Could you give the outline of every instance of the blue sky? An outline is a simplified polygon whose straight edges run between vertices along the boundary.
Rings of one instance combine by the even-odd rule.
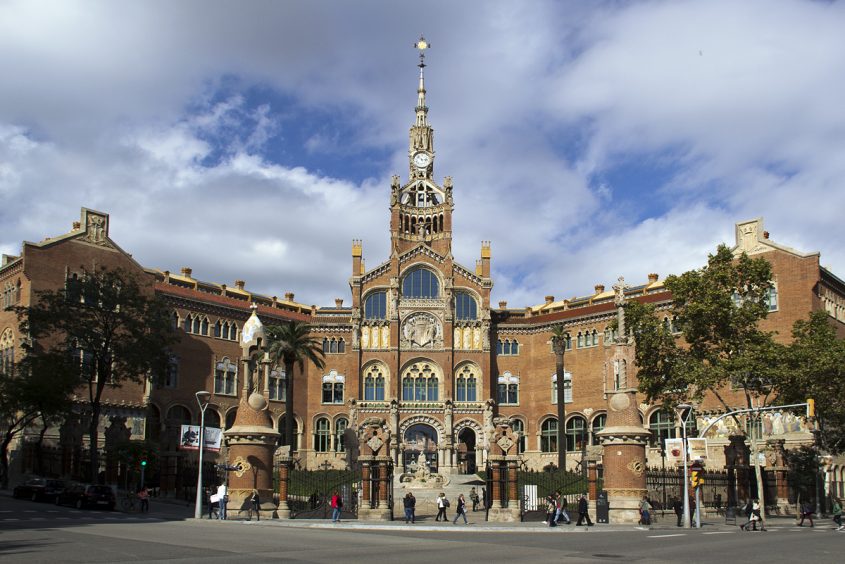
[[[326,0],[295,2],[148,1],[144,2],[1,0],[0,9],[0,252],[17,255],[21,242],[65,233],[83,206],[111,213],[111,236],[146,266],[174,271],[189,265],[199,279],[229,284],[244,278],[250,290],[274,296],[293,290],[299,302],[332,305],[335,297],[347,298],[351,239],[362,239],[369,268],[387,259],[390,176],[407,177],[407,131],[413,121],[417,72],[413,42],[423,32],[433,46],[427,56],[426,85],[436,147],[435,177],[453,176],[455,188],[454,251],[457,260],[472,268],[483,240],[492,240],[494,297],[516,307],[591,293],[595,284],[610,285],[622,274],[631,284],[700,266],[720,242],[733,243],[734,222],[763,216],[774,241],[805,251],[821,251],[823,264],[845,278],[845,188],[845,58],[845,8],[842,3],[791,0],[591,2],[436,1],[420,3]]]

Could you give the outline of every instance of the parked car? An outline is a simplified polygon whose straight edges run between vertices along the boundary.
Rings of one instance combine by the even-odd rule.
[[[33,501],[54,501],[59,493],[66,488],[66,484],[63,480],[42,478],[33,478],[13,488],[13,497],[26,499],[27,497]]]
[[[99,507],[114,510],[116,503],[116,497],[111,487],[102,485],[72,484],[59,493],[55,500],[56,505],[72,505],[79,509]]]

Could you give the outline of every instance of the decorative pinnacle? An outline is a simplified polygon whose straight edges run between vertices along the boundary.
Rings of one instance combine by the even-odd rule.
[[[420,62],[418,66],[422,68],[426,66],[424,62],[425,54],[425,50],[431,47],[431,44],[427,42],[422,34],[421,34],[420,38],[414,43],[414,47],[420,51]]]

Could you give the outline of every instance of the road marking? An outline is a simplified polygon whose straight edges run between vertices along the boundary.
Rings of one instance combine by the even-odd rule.
[[[686,536],[686,534],[682,533],[678,534],[674,534],[656,535],[651,535],[647,537],[649,538],[662,538],[677,537]]]
[[[706,535],[726,534],[733,534],[736,532],[734,531],[715,531],[713,532],[705,532],[701,534]]]

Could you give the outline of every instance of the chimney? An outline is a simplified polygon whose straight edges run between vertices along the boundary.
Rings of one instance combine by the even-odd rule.
[[[295,301],[294,300],[294,293],[292,292],[286,292],[284,295],[285,300],[291,302]]]
[[[596,284],[594,288],[595,290],[595,294],[597,295],[603,293],[605,290],[605,286],[602,284]]]
[[[768,240],[770,235],[768,231],[763,231],[763,238]]]
[[[227,285],[225,284],[221,284],[221,295],[225,296],[226,295]]]
[[[235,285],[238,290],[244,290],[245,285],[245,281],[243,280],[235,280]]]
[[[191,278],[192,273],[192,269],[189,267],[182,267],[181,270],[182,275],[187,278]]]
[[[81,223],[78,221],[74,221],[72,225],[72,229],[75,230],[79,230],[81,227]]]
[[[341,298],[336,298],[335,300],[335,304],[337,308],[341,308],[343,305],[343,299]]]
[[[498,304],[500,309],[507,309],[507,301],[502,300],[504,301],[499,301]]]
[[[648,280],[650,284],[653,284],[657,282],[660,276],[656,273],[649,273],[648,276]]]
[[[554,296],[552,295],[548,295],[546,296],[545,297],[545,304],[548,305],[554,302]]]

